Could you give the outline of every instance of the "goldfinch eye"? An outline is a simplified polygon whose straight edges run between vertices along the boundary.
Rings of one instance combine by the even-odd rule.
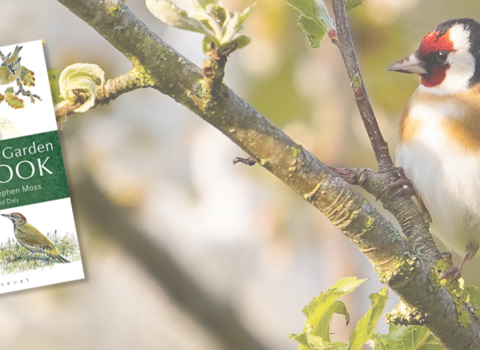
[[[447,52],[443,51],[439,51],[438,53],[437,51],[436,57],[438,61],[438,62],[443,63],[446,61],[448,55]]]

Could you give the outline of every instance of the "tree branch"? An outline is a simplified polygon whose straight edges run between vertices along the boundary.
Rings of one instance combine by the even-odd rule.
[[[107,104],[121,95],[139,88],[145,88],[150,86],[140,79],[137,74],[138,70],[135,67],[127,73],[126,73],[115,78],[107,80],[103,86],[98,86],[95,90],[95,106]],[[66,105],[56,110],[55,114],[58,121],[64,121],[66,117],[74,113],[74,110],[78,107],[75,105]],[[85,101],[78,101],[79,105]]]
[[[373,148],[380,172],[390,170],[394,168],[394,164],[390,156],[387,143],[384,139],[380,130],[367,94],[359,68],[348,23],[344,0],[332,0],[337,36],[335,43],[340,49],[354,95],[356,103],[366,129]]]
[[[392,226],[370,203],[330,169],[277,128],[257,111],[225,86],[215,98],[215,104],[207,109],[201,109],[205,104],[205,97],[198,93],[203,77],[199,69],[173,50],[131,13],[126,4],[119,0],[58,0],[95,29],[130,60],[141,72],[141,76],[156,89],[172,97],[221,131],[265,168],[327,216],[369,259],[382,280],[410,305],[426,315],[426,325],[449,349],[480,349],[480,326],[469,311],[471,326],[464,329],[458,322],[456,307],[451,295],[430,278],[430,270]]]
[[[398,178],[391,170],[395,169],[385,141],[380,130],[362,80],[354,48],[347,17],[344,0],[332,0],[338,38],[335,42],[340,49],[356,100],[357,105],[375,153],[380,174],[375,173],[367,169],[363,171],[357,169],[348,175],[348,169],[343,169],[343,174],[338,172],[341,176],[352,176],[361,181],[349,182],[359,185],[367,191],[377,197],[387,185]],[[432,269],[441,258],[440,254],[429,231],[429,226],[419,209],[411,199],[399,196],[396,198],[384,198],[383,202],[386,209],[393,213],[400,224],[406,237],[415,250],[421,253],[428,267]]]

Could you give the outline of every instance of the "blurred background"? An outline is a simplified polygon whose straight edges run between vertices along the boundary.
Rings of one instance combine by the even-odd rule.
[[[341,316],[333,316],[333,340],[346,342],[354,324],[369,308],[368,294],[379,291],[382,285],[365,257],[328,220],[261,167],[232,166],[232,158],[246,155],[222,134],[181,105],[152,89],[127,93],[109,105],[69,118],[61,135],[87,280],[0,296],[0,349],[175,349],[179,350],[262,349],[291,350],[299,348],[287,335],[302,330],[305,319],[300,311],[311,299],[345,276],[369,278],[357,291],[343,299],[352,317],[348,328]],[[374,157],[351,93],[341,57],[336,47],[326,39],[318,50],[310,50],[306,37],[296,25],[298,13],[281,0],[260,0],[246,23],[246,34],[253,38],[251,45],[231,55],[227,66],[226,83],[270,120],[328,165],[375,167]],[[480,3],[467,0],[450,1],[444,0],[368,0],[349,16],[363,77],[381,127],[393,153],[399,114],[419,82],[417,77],[385,72],[388,66],[415,51],[424,35],[445,19],[470,16],[480,20]],[[44,39],[48,67],[61,69],[75,62],[100,64],[109,79],[130,70],[130,62],[110,45],[105,39],[56,1],[20,0],[0,0],[2,11],[0,46],[40,39]],[[203,60],[200,35],[165,27],[146,10],[143,0],[127,0],[130,9],[173,48],[199,66]],[[465,268],[466,283],[480,285],[479,257]],[[231,10],[241,10],[251,4],[250,0],[223,0]],[[391,292],[387,312],[396,306],[398,298]],[[179,7],[191,9],[190,0],[174,0]],[[388,327],[382,319],[377,330],[385,333]]]

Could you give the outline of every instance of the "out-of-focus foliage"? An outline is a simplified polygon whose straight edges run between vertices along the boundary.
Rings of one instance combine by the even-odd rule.
[[[60,93],[59,82],[59,78],[60,74],[58,69],[54,68],[50,69],[48,69],[48,75],[50,88],[52,96],[53,103],[56,104],[64,100]]]
[[[205,35],[203,42],[202,49],[205,54],[212,49],[211,44],[213,43],[220,54],[224,53],[229,53],[237,49],[241,49],[250,43],[251,39],[241,33],[244,27],[243,24],[249,15],[253,5],[248,7],[242,12],[231,12],[216,0],[193,0],[194,11],[188,13],[170,2],[166,0],[146,0],[146,6],[153,15],[163,22],[171,26],[190,31],[201,33]]]
[[[321,0],[285,0],[288,4],[296,9],[300,12],[300,16],[298,20],[298,25],[304,32],[310,42],[311,48],[318,48],[323,38],[328,31],[335,29],[332,18],[329,15],[325,3]],[[346,0],[345,2],[347,14],[356,7],[362,4],[364,0]]]

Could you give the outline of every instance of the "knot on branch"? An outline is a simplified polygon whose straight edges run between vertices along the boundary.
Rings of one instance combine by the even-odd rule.
[[[207,54],[208,58],[205,59],[202,65],[202,70],[204,78],[204,87],[203,96],[207,98],[207,105],[212,104],[208,100],[212,100],[216,98],[220,92],[223,81],[228,56],[236,49],[236,44],[231,45],[228,49],[221,52],[219,51],[213,42],[209,45],[210,49]]]

